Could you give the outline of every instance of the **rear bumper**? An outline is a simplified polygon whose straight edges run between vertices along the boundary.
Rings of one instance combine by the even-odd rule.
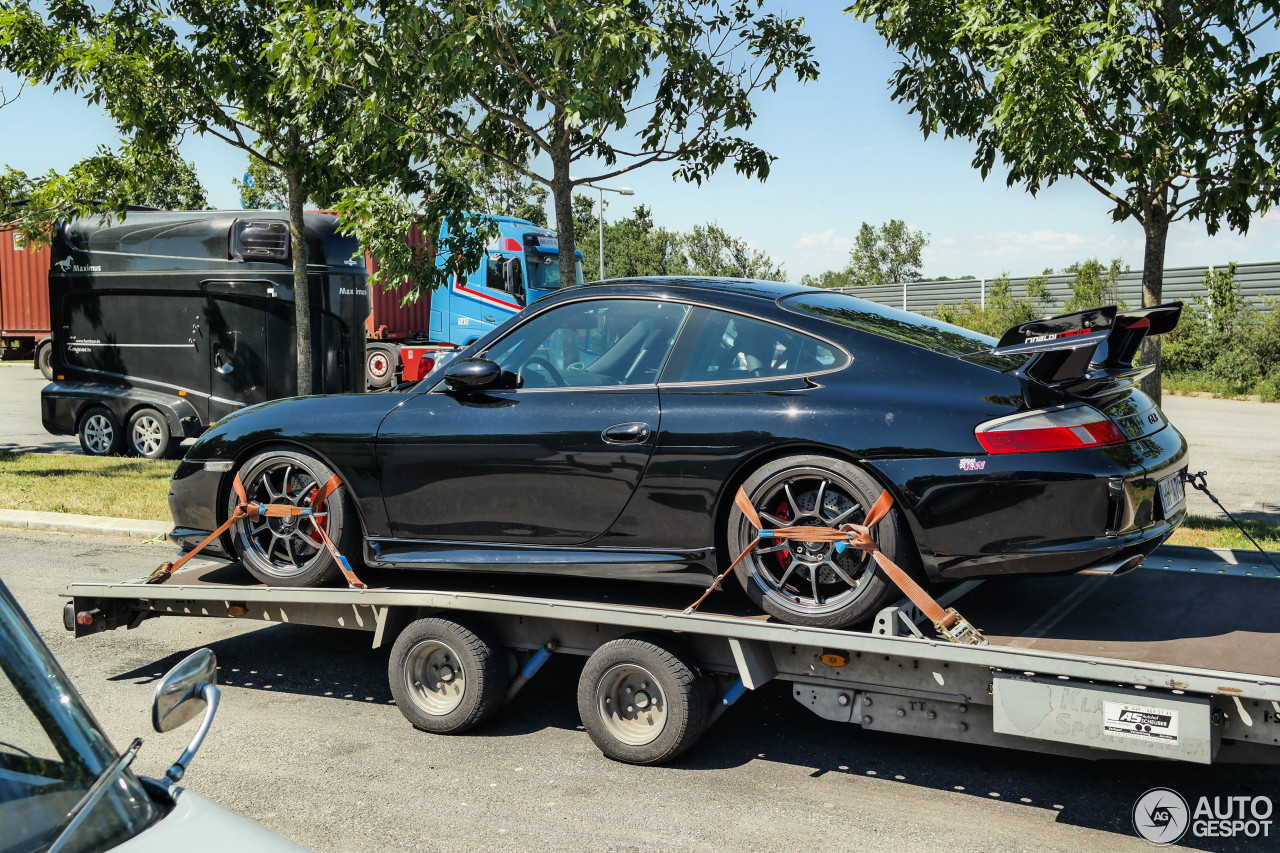
[[[1090,568],[1118,558],[1149,554],[1185,519],[1185,504],[1166,509],[1160,501],[1159,481],[1186,471],[1188,452],[1185,440],[1171,425],[1154,434],[1127,444],[1097,450],[981,456],[982,470],[973,470],[972,461],[947,458],[877,461],[874,467],[897,488],[927,575],[936,580],[1012,574],[1064,574]]]

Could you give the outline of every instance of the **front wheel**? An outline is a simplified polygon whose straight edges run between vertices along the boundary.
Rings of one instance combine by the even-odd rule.
[[[843,628],[873,617],[877,610],[898,594],[898,590],[869,554],[851,547],[838,552],[833,543],[764,540],[734,570],[752,602],[785,623],[812,627]],[[850,523],[861,523],[883,489],[869,474],[848,462],[824,456],[807,455],[782,458],[765,465],[748,478],[742,487],[767,528],[814,526],[837,528]],[[900,514],[894,508],[870,532],[882,551],[899,566],[912,567],[917,560],[901,527]],[[756,538],[755,528],[735,505],[729,513],[726,541],[734,557]]]
[[[172,446],[172,437],[165,417],[155,409],[145,408],[137,411],[130,417],[126,431],[127,451],[133,455],[151,459],[161,459],[169,456]]]
[[[105,456],[118,454],[123,444],[121,425],[115,415],[105,406],[94,406],[83,415],[78,426],[78,436],[83,452],[91,456]]]
[[[333,471],[317,458],[305,452],[281,448],[269,450],[251,458],[239,471],[250,503],[286,504],[313,509],[314,516],[271,517],[241,520],[231,527],[233,540],[243,565],[256,578],[267,585],[293,587],[318,586],[336,578],[342,571],[327,549],[315,525],[321,524],[341,554],[350,558],[353,546],[358,543],[358,524],[343,486],[319,503],[314,502],[318,491],[333,475]],[[228,497],[227,514],[233,510],[238,499],[233,491]]]
[[[398,708],[417,729],[440,734],[455,734],[468,730],[496,712],[502,705],[509,680],[507,660],[500,647],[482,628],[443,618],[422,618],[408,625],[393,644],[388,666],[389,685]]]

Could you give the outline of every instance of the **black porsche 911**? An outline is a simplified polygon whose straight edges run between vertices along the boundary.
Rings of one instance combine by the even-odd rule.
[[[377,568],[556,574],[704,585],[757,535],[732,500],[741,486],[767,526],[857,524],[883,489],[894,496],[894,509],[872,531],[884,553],[926,581],[1033,573],[1116,572],[1133,568],[1184,519],[1185,440],[1134,382],[1145,372],[1132,363],[1141,338],[1174,328],[1181,305],[1122,312],[1110,307],[1019,325],[999,340],[840,293],[759,281],[675,278],[623,280],[566,288],[529,307],[418,384],[395,392],[287,399],[247,408],[222,420],[191,447],[173,477],[170,501],[177,541],[190,547],[231,515],[236,472],[254,502],[308,505],[335,472],[343,487],[314,511],[342,552]],[[789,623],[837,628],[865,620],[897,592],[866,553],[822,543],[782,542],[757,548],[736,570],[746,592],[763,610]],[[266,584],[316,586],[339,572],[308,519],[267,518],[237,522],[220,544]]]

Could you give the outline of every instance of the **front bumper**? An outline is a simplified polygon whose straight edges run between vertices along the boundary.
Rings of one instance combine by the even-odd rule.
[[[1157,483],[1186,470],[1188,451],[1185,439],[1170,425],[1154,434],[1122,445],[1099,449],[1050,453],[987,455],[968,460],[947,458],[876,461],[875,468],[898,489],[927,574],[933,580],[1034,573],[1059,574],[1080,571],[1120,557],[1148,554],[1162,543],[1185,518],[1186,506],[1162,507]],[[983,468],[975,471],[974,459],[983,462]]]
[[[224,474],[205,470],[203,461],[182,460],[171,479],[168,501],[174,527],[168,537],[185,551],[193,548],[218,527],[217,508],[223,504],[222,481]],[[220,558],[230,558],[225,536],[209,544],[201,553]]]

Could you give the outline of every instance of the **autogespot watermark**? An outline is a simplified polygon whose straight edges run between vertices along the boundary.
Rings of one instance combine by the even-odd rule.
[[[1168,788],[1153,788],[1144,793],[1134,804],[1132,812],[1133,825],[1139,836],[1154,844],[1161,845],[1176,843],[1189,833],[1193,838],[1271,838],[1274,804],[1268,796],[1200,796],[1192,807],[1178,792]]]

